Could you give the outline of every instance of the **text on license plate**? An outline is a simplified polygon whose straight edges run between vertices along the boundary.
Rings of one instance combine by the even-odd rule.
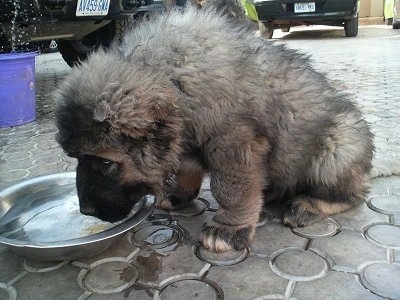
[[[296,13],[311,12],[315,12],[315,2],[305,2],[303,3],[294,3],[294,12]]]
[[[76,16],[98,16],[107,15],[109,10],[110,0],[78,0],[76,11]]]

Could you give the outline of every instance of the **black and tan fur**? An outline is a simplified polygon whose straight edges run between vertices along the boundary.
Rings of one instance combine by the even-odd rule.
[[[116,45],[107,51],[99,50],[71,72],[57,93],[57,122],[59,130],[58,141],[68,154],[78,158],[77,182],[81,211],[111,221],[123,218],[142,195],[148,193],[156,195],[159,206],[166,208],[183,205],[197,196],[204,175],[209,174],[211,181],[211,189],[220,206],[212,221],[204,227],[200,239],[203,245],[213,251],[227,251],[247,247],[254,236],[256,224],[264,201],[284,201],[288,204],[283,220],[289,227],[305,226],[332,214],[346,210],[363,201],[368,188],[373,150],[372,135],[359,110],[347,97],[334,89],[325,76],[313,70],[307,57],[297,52],[255,37],[247,26],[238,24],[209,8],[199,10],[189,7],[184,13],[170,12],[142,24],[126,35],[121,45]]]

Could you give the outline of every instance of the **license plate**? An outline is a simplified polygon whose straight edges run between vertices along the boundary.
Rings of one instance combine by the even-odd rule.
[[[76,12],[76,16],[100,16],[107,15],[109,10],[110,0],[78,0],[77,5]]]
[[[315,12],[315,2],[305,2],[303,3],[294,3],[294,12],[297,13],[314,12]]]

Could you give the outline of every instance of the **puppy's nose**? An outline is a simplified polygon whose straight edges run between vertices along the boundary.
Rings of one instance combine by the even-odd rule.
[[[80,212],[85,215],[94,216],[96,216],[96,210],[94,206],[92,205],[81,205],[80,208]]]

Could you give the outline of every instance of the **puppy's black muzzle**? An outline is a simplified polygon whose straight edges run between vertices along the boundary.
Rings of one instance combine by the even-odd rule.
[[[96,216],[96,210],[95,206],[89,203],[83,203],[81,204],[80,205],[80,212],[85,215],[94,216]]]
[[[135,203],[141,200],[144,195],[151,194],[150,188],[145,183],[137,183],[130,185],[122,185],[115,179],[105,176],[99,172],[85,166],[85,164],[78,164],[76,182],[79,200],[80,210],[81,213],[87,215],[94,216],[104,221],[115,222],[125,218],[131,211]]]

